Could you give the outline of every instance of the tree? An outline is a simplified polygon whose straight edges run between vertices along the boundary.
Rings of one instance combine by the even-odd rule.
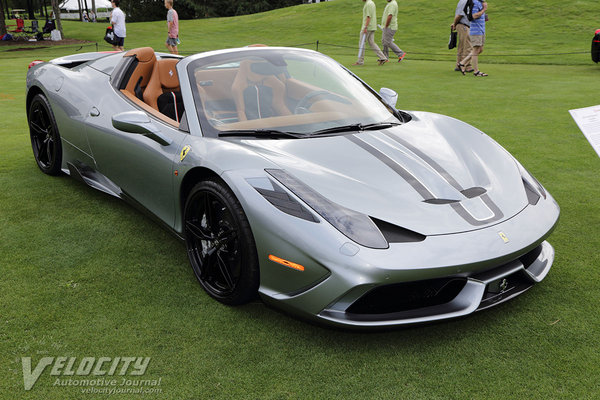
[[[46,8],[46,0],[42,0],[40,3],[40,15],[45,18],[48,18],[48,16]]]
[[[238,0],[234,1],[216,0],[176,0],[175,7],[178,13],[180,19],[206,18],[232,16],[256,13],[299,4],[302,4],[302,0]],[[133,22],[159,20],[164,19],[166,15],[166,11],[164,7],[164,0],[122,0],[121,7],[127,15],[127,20]]]
[[[122,0],[120,6],[127,15],[127,21],[135,22],[165,20],[167,11],[164,6],[164,0]],[[175,8],[180,19],[191,19],[196,17],[195,9],[184,2],[180,0],[175,0]]]
[[[60,17],[60,11],[59,4],[60,0],[51,0],[51,3],[55,20],[56,28],[60,31],[61,35],[61,37],[64,37],[62,25]]]
[[[35,15],[33,7],[32,2],[31,0],[27,0],[27,8],[29,19],[35,19]]]
[[[5,17],[4,8],[1,3],[0,6],[0,35],[3,35],[7,33],[6,28],[5,21]]]
[[[32,0],[13,0],[6,3],[14,9],[16,8],[19,9],[24,9],[27,11],[27,15],[24,14],[19,16],[22,18],[27,19],[27,18],[32,19],[34,18],[34,9],[32,4]]]
[[[4,14],[5,18],[9,17],[10,15],[7,0],[0,0],[0,6],[3,7]]]

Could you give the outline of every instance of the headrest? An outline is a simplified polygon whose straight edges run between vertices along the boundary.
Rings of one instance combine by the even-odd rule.
[[[124,57],[136,56],[139,62],[149,62],[155,59],[155,55],[154,50],[150,47],[144,47],[142,48],[132,49],[125,54]]]
[[[179,87],[179,81],[176,68],[176,65],[179,61],[179,59],[162,59],[157,61],[159,75],[161,86],[168,89],[173,89]]]

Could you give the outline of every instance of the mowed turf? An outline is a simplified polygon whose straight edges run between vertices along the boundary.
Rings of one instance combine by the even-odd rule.
[[[598,104],[600,68],[579,55],[539,62],[559,65],[511,64],[483,56],[481,68],[491,75],[484,79],[456,74],[450,56],[432,61],[410,58],[410,48],[442,53],[447,29],[455,2],[443,0],[434,4],[418,1],[403,8],[409,55],[403,62],[376,67],[374,56],[367,51],[367,65],[351,69],[375,88],[387,86],[399,92],[399,109],[433,111],[465,120],[490,135],[521,161],[550,191],[561,206],[561,221],[549,240],[556,249],[556,262],[544,282],[507,304],[458,320],[380,333],[354,333],[321,328],[282,314],[258,302],[234,308],[216,303],[201,290],[187,262],[184,246],[146,217],[124,203],[67,178],[43,176],[33,161],[25,113],[25,76],[28,62],[36,58],[47,59],[73,53],[73,48],[0,53],[0,341],[0,398],[64,399],[95,398],[76,387],[56,387],[48,368],[30,392],[24,391],[21,357],[32,357],[34,366],[41,357],[152,357],[144,379],[161,379],[162,394],[148,394],[143,397],[183,399],[269,399],[306,398],[473,399],[540,398],[596,399],[599,395],[599,333],[600,161],[571,118],[567,110]],[[355,34],[360,25],[360,0],[337,0],[328,3],[290,8],[253,16],[215,20],[182,21],[182,49],[202,50],[245,45],[256,41],[271,44],[299,44],[337,35],[345,48],[321,46],[320,50],[348,66],[355,61]],[[497,38],[489,37],[486,53],[535,50],[529,37],[513,31],[548,32],[535,38],[543,49],[588,51],[591,28],[574,9],[598,9],[598,4],[582,0],[559,8],[560,2],[530,2],[539,14],[528,11],[518,19],[512,8],[518,2],[506,1],[501,6],[515,18],[502,22],[503,15],[489,13]],[[162,22],[128,25],[127,48],[146,45],[162,50],[164,31]],[[104,25],[66,23],[66,36],[90,39],[102,37]],[[563,19],[569,23],[560,34],[554,29]],[[441,32],[435,47],[430,31]]]

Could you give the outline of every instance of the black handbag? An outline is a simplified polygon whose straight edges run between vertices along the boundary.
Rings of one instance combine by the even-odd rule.
[[[104,38],[105,41],[110,44],[113,45],[116,43],[116,37],[113,31],[113,30],[112,26],[108,26],[110,27],[107,27],[106,32]]]
[[[591,51],[591,57],[593,62],[598,63],[600,60],[600,29],[596,30],[595,35],[592,40]]]
[[[457,45],[457,31],[451,29],[451,31],[448,44],[448,49],[452,49],[456,47]]]

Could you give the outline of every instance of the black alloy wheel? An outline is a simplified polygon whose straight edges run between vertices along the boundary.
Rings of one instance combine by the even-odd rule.
[[[185,236],[189,260],[197,278],[207,293],[224,304],[234,305],[246,303],[256,296],[259,284],[259,271],[255,244],[249,223],[239,202],[229,188],[218,180],[207,180],[195,185],[188,196],[184,211]]]
[[[42,94],[38,94],[34,96],[29,108],[28,120],[31,142],[35,160],[41,171],[49,175],[57,175],[61,172],[62,152],[62,147],[59,133],[56,122],[49,103],[46,97]]]

